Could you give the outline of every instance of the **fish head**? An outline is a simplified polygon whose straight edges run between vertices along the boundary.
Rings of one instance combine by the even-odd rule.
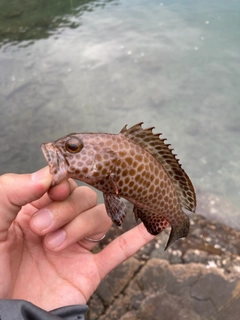
[[[65,163],[64,159],[59,151],[54,145],[52,142],[48,142],[50,143],[43,143],[41,146],[42,151],[47,162],[49,166],[49,170],[50,172],[53,176],[52,186],[53,186],[59,182],[67,176],[67,172]]]
[[[43,143],[41,146],[42,151],[50,169],[50,172],[53,176],[53,181],[52,185],[59,183],[62,179],[71,177],[87,182],[90,173],[93,166],[93,159],[95,158],[97,151],[93,144],[88,141],[87,137],[84,137],[84,134],[70,134],[53,142]]]
[[[41,148],[45,158],[48,163],[50,170],[50,172],[53,176],[53,181],[52,186],[58,183],[65,178],[71,178],[79,180],[92,185],[96,182],[107,177],[108,176],[113,174],[117,166],[119,159],[115,152],[110,148],[106,146],[106,142],[107,138],[111,140],[112,138],[104,134],[90,134],[84,133],[82,134],[70,134],[53,142],[45,143],[42,144]]]

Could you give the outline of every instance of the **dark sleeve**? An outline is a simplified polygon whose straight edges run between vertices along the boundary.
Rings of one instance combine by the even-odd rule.
[[[88,307],[85,305],[73,305],[60,308],[47,312],[29,302],[22,300],[0,300],[0,319],[3,320],[62,320],[60,319],[69,320],[85,320],[84,315]]]

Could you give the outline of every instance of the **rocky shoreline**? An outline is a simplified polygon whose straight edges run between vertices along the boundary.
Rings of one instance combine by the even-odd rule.
[[[145,246],[131,258],[110,273],[100,285],[88,303],[89,309],[86,320],[144,320],[148,319],[155,320],[189,319],[194,320],[206,319],[217,320],[239,320],[240,309],[240,232],[223,224],[209,220],[199,215],[191,215],[191,229],[188,237],[177,241],[165,252],[164,247],[167,241],[169,229],[159,235],[151,242]],[[129,213],[122,229],[117,229],[113,226],[99,246],[100,250],[118,234],[122,233],[136,225]]]

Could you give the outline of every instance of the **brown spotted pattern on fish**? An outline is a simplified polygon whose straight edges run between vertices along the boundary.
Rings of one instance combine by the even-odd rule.
[[[165,144],[166,139],[160,139],[161,133],[152,134],[152,131],[155,127],[151,127],[143,130],[141,126],[144,123],[140,123],[127,130],[126,125],[120,132],[124,134],[137,144],[149,151],[163,166],[166,171],[167,172],[176,188],[179,198],[183,206],[188,210],[194,212],[196,208],[196,197],[193,185],[187,174],[183,170],[179,161],[176,157],[176,154],[171,153],[173,149],[169,148],[170,144]]]
[[[143,129],[140,123],[128,129],[124,127],[119,134],[93,133],[76,133],[68,135],[54,142],[47,143],[42,145],[42,150],[54,177],[54,183],[59,183],[63,178],[70,177],[83,181],[103,192],[107,212],[115,224],[121,226],[126,214],[126,207],[121,197],[126,199],[134,204],[133,214],[142,221],[149,232],[155,235],[159,233],[170,224],[172,228],[167,246],[179,238],[187,236],[189,229],[189,219],[182,209],[184,207],[191,211],[195,211],[196,199],[193,186],[189,178],[182,168],[169,146],[164,143],[165,139],[159,139],[160,134],[153,134],[152,128]]]

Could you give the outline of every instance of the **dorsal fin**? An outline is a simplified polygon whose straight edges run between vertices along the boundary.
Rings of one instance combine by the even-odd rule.
[[[183,169],[176,156],[169,147],[170,145],[163,142],[167,139],[161,139],[159,133],[155,134],[151,131],[155,128],[154,127],[143,129],[142,126],[143,122],[141,122],[127,129],[127,124],[120,132],[120,134],[123,134],[126,138],[139,145],[149,152],[155,159],[159,161],[169,176],[172,182],[176,189],[178,196],[183,207],[190,211],[195,212],[196,204],[196,197],[193,185],[190,179]]]

